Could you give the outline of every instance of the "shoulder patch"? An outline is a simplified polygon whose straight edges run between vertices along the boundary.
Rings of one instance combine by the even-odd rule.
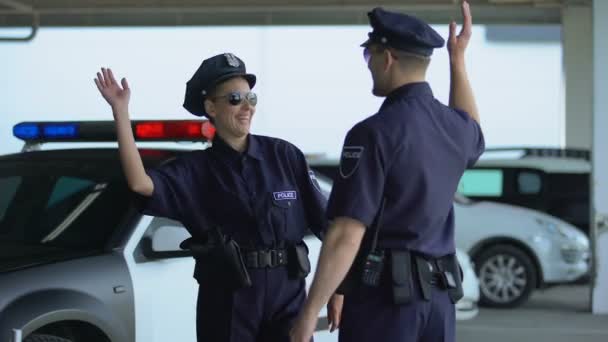
[[[314,171],[310,170],[308,170],[308,174],[311,182],[314,188],[319,192],[321,192],[320,186],[319,185],[315,174]]]
[[[339,170],[342,178],[348,178],[354,174],[357,169],[359,165],[360,160],[364,151],[364,146],[344,146],[341,157]]]

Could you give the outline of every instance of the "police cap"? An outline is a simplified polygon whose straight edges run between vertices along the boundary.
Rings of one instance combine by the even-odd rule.
[[[232,53],[224,53],[209,58],[203,61],[192,77],[187,83],[186,88],[186,92],[183,107],[196,116],[207,116],[204,106],[204,100],[213,90],[216,86],[222,82],[235,77],[243,77],[249,84],[250,88],[253,88],[256,82],[256,76],[252,74],[247,74],[244,62]]]
[[[444,43],[444,39],[429,25],[423,21],[415,17],[399,13],[387,11],[379,7],[375,7],[368,15],[373,31],[368,34],[369,39],[360,46],[366,47],[372,44],[377,44],[403,51],[427,57],[432,55],[433,49],[443,47]]]

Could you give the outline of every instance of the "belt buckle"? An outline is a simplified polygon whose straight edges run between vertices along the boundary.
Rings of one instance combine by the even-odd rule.
[[[278,254],[277,250],[273,249],[268,251],[270,256],[269,261],[270,261],[269,264],[270,267],[274,267],[278,266]]]
[[[258,268],[264,268],[269,266],[271,262],[269,253],[267,252],[269,251],[261,250],[257,252],[257,256]]]

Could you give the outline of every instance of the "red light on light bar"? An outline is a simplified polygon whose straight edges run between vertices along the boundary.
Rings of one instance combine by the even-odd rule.
[[[207,137],[203,135],[203,126],[206,121],[178,121],[174,122],[166,121],[167,122],[160,121],[156,122],[148,122],[136,123],[135,128],[135,138],[144,140],[148,139],[153,140],[186,140],[190,139],[195,140],[201,140]]]
[[[216,132],[216,129],[213,124],[209,121],[204,121],[206,122],[203,122],[201,130],[202,130],[202,135],[209,140],[213,140],[214,136]]]

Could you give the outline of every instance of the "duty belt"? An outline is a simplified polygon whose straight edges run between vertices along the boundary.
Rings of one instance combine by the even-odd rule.
[[[419,268],[419,276],[424,281],[433,286],[435,286],[441,289],[448,289],[454,287],[454,275],[449,272],[442,272],[438,264],[438,259],[422,257],[418,255],[413,256],[417,259],[417,268],[423,267],[422,271]]]
[[[245,251],[243,252],[244,262],[247,268],[273,268],[281,266],[287,265],[288,261],[287,255],[287,251],[283,249],[268,249],[264,250]]]

